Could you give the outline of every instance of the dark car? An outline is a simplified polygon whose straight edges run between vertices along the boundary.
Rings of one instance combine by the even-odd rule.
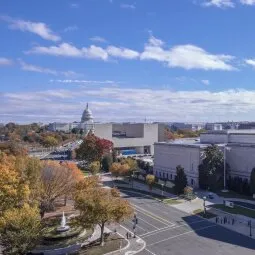
[[[213,194],[209,193],[208,198],[210,199],[214,199],[214,198]]]

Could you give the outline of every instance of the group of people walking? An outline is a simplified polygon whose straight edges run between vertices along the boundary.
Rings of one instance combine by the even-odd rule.
[[[215,219],[216,223],[223,224],[230,224],[234,225],[235,223],[235,219],[231,217],[231,218],[226,216],[222,217],[224,216],[217,216]]]

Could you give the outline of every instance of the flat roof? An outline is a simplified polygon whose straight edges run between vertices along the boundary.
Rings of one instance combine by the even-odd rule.
[[[241,134],[254,134],[255,136],[255,129],[250,129],[238,130],[234,129],[230,129],[228,130],[212,130],[201,133],[202,134],[238,134],[236,135]]]

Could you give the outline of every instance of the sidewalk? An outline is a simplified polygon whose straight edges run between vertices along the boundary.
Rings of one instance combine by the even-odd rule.
[[[127,240],[128,241],[128,245],[126,247],[120,248],[120,250],[115,251],[105,254],[106,255],[120,255],[131,254],[135,254],[141,251],[145,248],[146,244],[142,239],[137,236],[134,238],[132,232],[124,227],[125,226],[120,225],[116,228],[116,226],[115,225],[111,225],[107,227],[112,231],[117,230],[117,233]],[[126,236],[127,232],[131,233],[132,237],[130,239],[126,239]]]
[[[251,231],[249,226],[247,220],[240,218],[236,215],[231,214],[214,208],[210,208],[210,212],[214,213],[214,214],[218,215],[218,224],[233,231],[235,231],[239,233],[250,237],[254,239],[255,239],[255,224],[253,221],[252,224]],[[213,218],[208,221],[210,221],[216,223],[216,218]],[[224,217],[226,217],[227,221],[224,225]],[[232,226],[232,219],[234,219],[234,223]],[[251,237],[250,235],[250,230],[252,235]]]

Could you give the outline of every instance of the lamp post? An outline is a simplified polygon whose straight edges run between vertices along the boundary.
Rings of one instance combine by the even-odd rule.
[[[134,179],[133,181],[134,177],[134,174],[131,175],[132,181],[132,189],[133,187],[133,183]]]
[[[203,199],[203,203],[204,211],[204,218],[206,215],[206,206],[205,205],[206,197],[204,195]]]
[[[163,187],[164,189],[164,185],[165,184],[161,183],[162,191],[161,189],[161,194],[163,197],[163,191],[164,193]]]

